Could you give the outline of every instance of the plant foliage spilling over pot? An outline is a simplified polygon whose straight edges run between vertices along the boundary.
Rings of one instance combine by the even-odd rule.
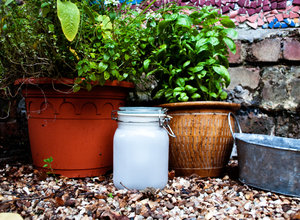
[[[138,82],[141,78],[143,64],[148,32],[145,25],[146,14],[140,8],[133,8],[125,2],[121,4],[117,1],[80,1],[58,0],[54,1],[44,0],[29,0],[24,3],[19,1],[6,0],[0,6],[0,81],[2,89],[7,89],[16,79],[32,77],[34,78],[45,77],[56,79],[65,77],[75,79],[73,87],[74,91],[78,91],[82,87],[86,87],[89,91],[96,82],[102,86],[108,80]],[[148,10],[147,6],[144,11]]]
[[[157,80],[157,88],[153,95],[154,99],[158,99],[164,102],[168,102],[206,100],[223,100],[227,98],[227,93],[222,90],[230,84],[230,77],[227,70],[228,66],[228,48],[235,54],[236,46],[232,38],[237,37],[237,32],[233,29],[235,26],[228,16],[221,15],[219,10],[211,7],[205,7],[201,9],[197,9],[189,7],[182,7],[175,5],[170,5],[155,12],[157,14],[147,23],[147,27],[152,31],[148,39],[149,41],[151,54],[149,58],[144,61],[144,68],[148,75],[154,75]]]
[[[15,1],[7,0],[0,7],[0,87],[8,94],[11,83],[26,84],[26,89],[21,90],[26,101],[29,137],[34,166],[41,169],[45,158],[53,157],[52,169],[55,173],[70,177],[100,176],[112,168],[112,149],[113,135],[117,126],[116,122],[111,119],[111,112],[124,105],[128,89],[133,87],[132,82],[138,82],[143,69],[143,60],[145,43],[146,29],[144,22],[146,15],[139,8],[133,9],[125,3],[120,5],[117,1],[97,1],[29,0],[19,6]],[[92,89],[93,85],[102,85]]]
[[[230,77],[227,69],[229,65],[228,58],[229,50],[235,53],[236,47],[232,38],[236,37],[235,24],[226,16],[221,15],[218,9],[207,7],[200,9],[179,6],[171,4],[157,11],[147,24],[151,34],[148,39],[150,55],[144,62],[144,69],[147,75],[153,75],[156,80],[157,86],[153,93],[153,98],[157,99],[159,103],[168,103],[161,106],[169,109],[168,113],[173,117],[170,124],[177,138],[170,138],[169,170],[175,170],[176,175],[190,175],[194,173],[204,177],[211,176],[220,176],[228,162],[233,143],[228,124],[227,116],[229,112],[233,112],[240,108],[238,104],[222,102],[218,101],[226,99],[227,93],[223,90],[230,84]]]

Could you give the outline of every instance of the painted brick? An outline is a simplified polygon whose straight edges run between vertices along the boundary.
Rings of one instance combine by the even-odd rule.
[[[279,2],[277,5],[277,9],[285,9],[286,7],[286,2]]]
[[[270,62],[274,62],[278,61],[281,57],[281,43],[280,39],[266,39],[262,41],[254,44],[253,44],[251,49],[252,53],[252,58],[251,56],[249,57],[248,55],[250,61]]]
[[[228,58],[229,63],[234,64],[238,64],[242,63],[243,60],[242,55],[242,45],[240,41],[235,42],[236,44],[236,53],[234,54],[229,51],[229,60]]]
[[[255,12],[258,13],[262,10],[262,7],[259,7],[255,9]]]
[[[269,0],[264,0],[263,3],[264,7],[266,5],[268,5],[270,4]]]
[[[267,6],[263,6],[263,11],[266,12],[271,10],[270,6],[266,5]]]
[[[223,6],[222,9],[222,14],[224,14],[228,12],[229,12],[229,7],[227,6]]]
[[[210,1],[206,1],[205,4],[206,6],[210,6],[211,5]]]
[[[250,8],[252,9],[247,9],[247,11],[249,15],[250,16],[254,14],[255,14],[255,9]]]
[[[299,14],[291,11],[289,14],[289,16],[291,19],[294,18],[298,18],[299,16]]]
[[[257,7],[257,3],[254,1],[253,0],[250,4],[251,9],[252,8],[256,8]]]
[[[284,19],[282,14],[278,14],[274,16],[279,20],[277,21],[283,21]]]
[[[261,6],[262,2],[262,0],[258,0],[257,5],[258,7]]]
[[[229,4],[229,7],[233,10],[235,8],[235,4]]]
[[[300,0],[293,0],[293,5],[300,5]]]
[[[277,2],[273,2],[271,5],[271,9],[276,9],[277,7]]]
[[[245,0],[239,0],[238,3],[238,4],[240,7],[244,7],[245,3]]]
[[[284,59],[289,60],[296,61],[300,61],[300,42],[298,40],[289,38],[284,41],[283,51],[283,55]]]
[[[238,12],[238,14],[246,14],[246,10],[244,8],[240,8]]]

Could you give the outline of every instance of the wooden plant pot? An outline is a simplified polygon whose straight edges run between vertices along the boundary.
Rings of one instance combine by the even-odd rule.
[[[175,103],[163,104],[161,106],[169,109],[168,114],[173,117],[170,122],[170,126],[177,137],[175,138],[170,138],[169,169],[174,170],[176,175],[183,176],[194,174],[196,174],[202,177],[216,177],[221,175],[229,160],[233,144],[233,138],[229,128],[227,116],[229,112],[234,112],[240,108],[239,104],[223,102],[183,102],[181,103]]]
[[[70,90],[70,86],[62,85],[61,81],[42,78],[43,79],[33,79],[19,80],[17,83],[27,84],[22,89],[22,93],[25,98],[28,121],[28,126],[32,157],[34,166],[41,170],[44,164],[43,160],[53,156],[52,166],[55,174],[60,174],[67,177],[85,177],[101,175],[112,169],[113,161],[113,136],[117,126],[117,122],[111,119],[111,114],[112,110],[117,110],[120,106],[124,106],[125,99],[128,93],[129,89],[133,87],[133,83],[112,81],[107,83],[103,86],[96,86],[90,92],[84,89],[75,93],[71,92],[65,93],[60,91],[65,91]],[[63,84],[70,84],[69,80],[63,80]]]

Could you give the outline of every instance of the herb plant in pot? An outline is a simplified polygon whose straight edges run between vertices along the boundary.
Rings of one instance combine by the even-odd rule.
[[[55,173],[70,177],[80,177],[101,175],[112,168],[112,148],[113,134],[118,124],[111,119],[111,111],[123,106],[129,89],[140,79],[143,60],[143,44],[144,30],[142,26],[145,15],[138,10],[132,9],[124,3],[120,7],[115,1],[96,4],[88,1],[66,1],[30,0],[22,5],[18,5],[13,1],[8,0],[1,4],[0,43],[0,75],[1,89],[7,91],[11,89],[14,81],[18,88],[22,85],[22,93],[26,100],[29,134],[33,163],[38,168],[43,168],[45,158],[53,157],[52,167]]]
[[[151,55],[144,63],[144,68],[148,75],[155,75],[157,86],[153,94],[158,103],[166,103],[159,105],[169,109],[168,114],[173,117],[170,125],[177,137],[170,139],[170,153],[169,170],[175,170],[176,175],[189,175],[194,173],[203,176],[220,176],[228,162],[233,144],[233,140],[229,129],[227,117],[228,113],[236,111],[240,107],[238,104],[222,102],[228,95],[223,89],[230,84],[230,77],[228,71],[228,48],[235,53],[235,43],[231,37],[235,37],[234,23],[226,16],[221,15],[218,10],[211,7],[205,7],[200,9],[170,5],[156,12],[163,16],[159,20],[154,17],[148,25],[153,37],[149,39]]]

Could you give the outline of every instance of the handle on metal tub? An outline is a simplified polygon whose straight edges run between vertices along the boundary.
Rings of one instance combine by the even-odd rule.
[[[228,121],[230,130],[233,137],[235,139],[234,133],[232,127],[230,118],[231,114],[235,120],[236,123],[238,127],[239,133],[242,133],[242,131],[238,120],[236,116],[231,112],[229,113],[228,114]]]

